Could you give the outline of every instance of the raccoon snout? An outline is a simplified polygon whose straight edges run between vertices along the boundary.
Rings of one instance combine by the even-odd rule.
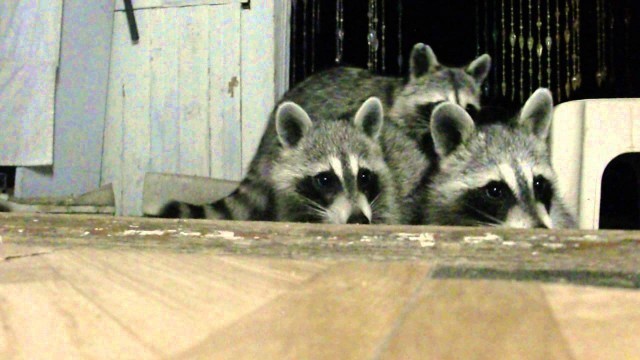
[[[362,212],[358,211],[359,212],[352,213],[349,217],[347,221],[347,224],[370,224],[370,221]]]

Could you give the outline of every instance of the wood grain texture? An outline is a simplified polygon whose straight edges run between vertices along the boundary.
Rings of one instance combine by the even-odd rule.
[[[595,288],[580,288],[553,284],[542,287],[560,329],[576,358],[581,359],[595,358],[602,359],[630,359],[638,357],[640,353],[640,304],[637,291],[621,290],[613,290],[602,292]],[[593,356],[594,349],[598,349],[598,356]]]
[[[417,226],[296,224],[286,223],[185,220],[74,215],[70,216],[57,215],[0,213],[0,235],[8,242],[37,246],[91,247],[98,245],[102,248],[159,249],[182,252],[211,252],[223,255],[229,254],[308,259],[424,260],[436,262],[437,266],[433,274],[439,277],[487,278],[533,280],[556,282],[571,281],[583,284],[595,283],[601,285],[640,288],[640,231],[536,230]],[[607,283],[608,276],[621,280]]]
[[[486,229],[461,228],[366,226],[337,226],[119,218],[109,217],[0,214],[0,358],[100,358],[333,359],[487,359],[514,358],[533,359],[560,358],[581,359],[640,358],[640,291],[631,290],[498,280],[433,279],[441,265],[465,268],[477,265],[509,271],[557,268],[599,270],[613,268],[632,274],[637,271],[639,232],[533,231],[490,229],[494,237],[487,241]],[[518,243],[521,251],[507,250],[495,237]],[[433,234],[435,244],[431,246],[425,234]],[[563,243],[568,247],[548,246]],[[422,238],[406,234],[423,234]]]
[[[409,359],[427,358],[432,359],[471,359],[475,358],[496,359],[571,359],[572,356],[552,312],[547,303],[544,292],[536,285],[508,282],[466,281],[448,280],[450,281],[431,281],[426,288],[421,291],[411,308],[405,316],[405,321],[397,330],[381,352],[380,358]]]
[[[417,264],[379,263],[373,264],[354,262],[332,266],[295,289],[279,296],[252,313],[240,319],[227,328],[214,332],[203,341],[183,354],[179,358],[254,359],[260,358],[275,359],[312,359],[316,358],[331,359],[365,359],[374,356],[378,346],[395,326],[415,292],[427,278],[430,266]]]
[[[322,269],[325,265],[297,261],[221,258],[204,255],[141,253],[79,249],[16,259],[0,264],[0,323],[0,338],[8,340],[0,345],[0,358],[41,358],[45,355],[50,358],[160,358],[182,351],[205,339],[207,334],[240,318]]]

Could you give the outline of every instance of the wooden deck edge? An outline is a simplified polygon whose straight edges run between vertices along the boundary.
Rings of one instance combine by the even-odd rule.
[[[0,214],[0,235],[5,244],[54,248],[86,247],[108,249],[184,252],[211,252],[223,255],[242,255],[305,259],[357,259],[365,261],[428,261],[438,266],[433,276],[445,278],[489,278],[559,282],[634,288],[640,288],[640,231],[534,230],[422,226],[336,225],[165,219],[78,215],[23,214]]]

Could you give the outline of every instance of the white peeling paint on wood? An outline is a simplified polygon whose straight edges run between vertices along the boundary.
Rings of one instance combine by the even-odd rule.
[[[179,89],[179,142],[180,146],[179,161],[179,174],[205,176],[210,174],[209,160],[208,101],[208,33],[208,7],[190,7],[177,10],[179,35],[178,42],[179,55],[177,65],[180,84]]]
[[[210,176],[214,178],[239,181],[242,177],[242,169],[241,102],[240,41],[240,13],[238,4],[233,6],[215,7],[210,7],[209,16],[209,72],[209,134]]]
[[[240,4],[149,9],[135,11],[141,40],[136,44],[131,43],[126,16],[123,12],[116,12],[115,19],[103,168],[103,183],[113,182],[119,215],[140,215],[142,211],[142,191],[145,172],[159,172],[218,177],[231,180],[239,180],[241,175],[240,160],[241,152],[239,71],[240,53]],[[238,84],[228,93],[228,85],[235,78]]]
[[[151,134],[150,155],[150,168],[169,173],[179,173],[180,147],[179,139],[176,135],[180,133],[180,124],[178,120],[180,116],[180,92],[177,67],[179,48],[174,44],[178,44],[178,16],[176,8],[162,10],[163,15],[154,20],[152,31],[153,35],[150,48],[150,79],[151,83],[150,92],[150,130]]]
[[[245,173],[256,151],[263,133],[264,129],[275,103],[275,90],[274,21],[274,1],[252,1],[250,10],[241,11],[242,46],[242,160]]]
[[[56,70],[59,56],[62,7],[62,0],[48,1],[24,0],[2,0],[0,6],[0,126],[4,135],[0,138],[0,165],[22,165],[27,166],[50,165],[53,160],[53,124]]]

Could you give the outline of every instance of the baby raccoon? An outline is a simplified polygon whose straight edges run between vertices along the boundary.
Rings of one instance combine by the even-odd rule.
[[[368,70],[350,67],[338,67],[317,73],[309,77],[285,94],[284,99],[294,101],[304,107],[308,112],[319,114],[325,119],[341,114],[353,113],[364,100],[372,96],[382,99],[388,112],[388,121],[394,122],[417,142],[422,143],[425,137],[429,138],[429,122],[432,109],[439,102],[448,101],[456,103],[471,112],[477,112],[480,108],[481,86],[491,68],[491,58],[486,53],[473,61],[467,66],[458,68],[441,65],[430,47],[420,42],[414,46],[410,55],[410,62],[409,76],[407,81],[399,77],[373,75]]]
[[[362,105],[351,121],[341,120],[328,121],[317,119],[313,122],[307,112],[293,102],[284,102],[276,110],[274,126],[269,127],[253,160],[248,174],[236,191],[227,197],[209,205],[196,205],[174,202],[165,207],[160,217],[206,218],[244,220],[268,220],[343,224],[348,223],[396,223],[398,219],[395,188],[381,149],[377,141],[383,125],[382,103],[376,98],[370,98]]]
[[[442,103],[434,109],[431,120],[431,131],[436,154],[438,158],[432,174],[425,185],[422,202],[425,212],[423,222],[432,224],[455,225],[482,225],[521,228],[571,228],[577,225],[558,192],[555,173],[551,166],[548,139],[553,107],[551,93],[546,89],[538,89],[528,100],[513,123],[476,126],[468,113],[456,104]]]
[[[437,104],[446,101],[457,104],[473,115],[481,109],[481,87],[491,68],[491,57],[487,54],[483,54],[464,67],[450,67],[440,64],[435,54],[429,46],[419,43],[414,46],[410,58],[410,72],[408,82],[395,90],[393,97],[394,101],[390,111],[390,117],[399,123],[407,131],[410,136],[420,142],[423,148],[430,143],[430,120],[432,111]],[[427,147],[425,151],[430,152]]]

